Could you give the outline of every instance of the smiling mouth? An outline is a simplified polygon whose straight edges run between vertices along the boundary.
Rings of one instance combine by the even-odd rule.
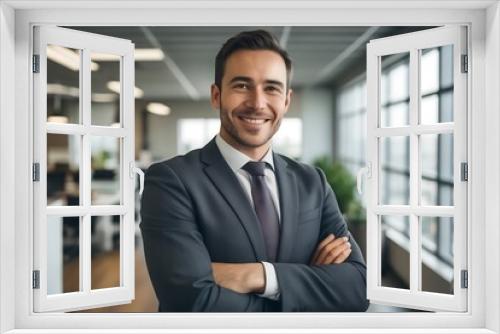
[[[265,123],[269,121],[269,119],[262,119],[247,117],[238,116],[238,118],[246,123],[254,125],[260,125]]]

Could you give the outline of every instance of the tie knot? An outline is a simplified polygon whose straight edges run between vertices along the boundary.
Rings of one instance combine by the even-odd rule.
[[[253,176],[263,176],[265,175],[264,170],[265,170],[266,162],[258,161],[251,161],[247,163],[241,168],[243,169]]]

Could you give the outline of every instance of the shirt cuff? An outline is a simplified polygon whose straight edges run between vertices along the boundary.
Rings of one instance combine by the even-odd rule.
[[[267,298],[274,300],[279,300],[280,296],[280,291],[275,269],[271,263],[265,262],[261,262],[264,267],[265,277],[265,288],[263,293],[258,295]]]

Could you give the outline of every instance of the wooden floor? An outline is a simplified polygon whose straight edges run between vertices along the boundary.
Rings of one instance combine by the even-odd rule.
[[[128,304],[99,308],[94,308],[87,311],[78,311],[90,313],[101,312],[109,313],[120,312],[126,313],[139,312],[143,312],[150,313],[158,311],[158,303],[147,270],[142,247],[137,247],[135,254],[135,298],[132,303]],[[119,286],[119,251],[117,250],[98,255],[92,258],[92,288],[95,289]],[[64,275],[69,278],[64,282],[79,282],[71,277],[78,274],[78,262],[76,261],[66,267]],[[64,288],[65,291],[75,291],[75,287],[71,287],[66,284]]]

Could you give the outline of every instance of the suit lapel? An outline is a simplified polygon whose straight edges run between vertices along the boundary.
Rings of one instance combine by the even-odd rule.
[[[275,172],[278,185],[281,216],[280,226],[281,230],[280,237],[280,241],[278,257],[278,262],[289,262],[291,258],[292,252],[296,238],[298,219],[298,211],[299,207],[297,185],[296,177],[288,167],[287,162],[281,157],[278,154],[274,153]]]
[[[245,230],[253,247],[257,261],[262,261],[266,260],[266,253],[265,246],[262,235],[261,228],[254,210],[245,194],[241,185],[236,176],[226,162],[218,149],[214,139],[213,139],[201,150],[201,160],[208,165],[205,168],[205,172],[228,203],[238,217],[240,222]]]

